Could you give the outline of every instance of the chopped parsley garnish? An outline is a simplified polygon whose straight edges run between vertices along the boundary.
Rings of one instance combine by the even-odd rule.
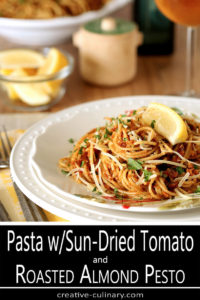
[[[135,110],[134,109],[132,115],[135,115],[137,111]]]
[[[61,172],[66,175],[69,174],[69,171],[66,171],[62,169]]]
[[[194,167],[194,169],[199,169],[199,166],[195,165],[193,165]]]
[[[143,161],[139,160],[136,161],[142,165],[143,163]]]
[[[112,135],[112,134],[111,130],[110,132],[106,127],[105,130],[104,138],[109,138],[107,137]]]
[[[96,192],[96,195],[101,195],[102,193],[98,191],[97,192],[97,187],[94,187],[92,191],[92,192]]]
[[[151,176],[153,175],[153,173],[147,170],[145,170],[143,172],[144,174],[144,178],[145,182],[149,181]]]
[[[175,107],[171,107],[173,110],[181,116],[183,115],[183,113],[179,108]]]
[[[154,120],[153,119],[150,125],[153,129],[154,129],[156,121]]]
[[[119,118],[118,120],[120,124],[126,125],[124,121]]]
[[[138,170],[142,169],[142,162],[138,160],[135,160],[131,158],[129,158],[127,163],[128,167],[128,169],[133,170]]]
[[[98,134],[99,135],[95,135],[94,137],[100,140],[101,138],[102,137]]]
[[[115,197],[120,200],[123,200],[123,196],[118,194],[116,194]]]
[[[124,114],[122,115],[120,116],[122,117],[126,117],[128,116]]]
[[[85,163],[85,161],[81,161],[81,163],[80,167],[83,167]]]
[[[122,200],[123,198],[123,196],[119,194],[119,192],[117,188],[114,188],[115,197],[118,199]]]
[[[123,141],[128,141],[128,138],[123,138]]]
[[[176,170],[180,176],[184,171],[184,169],[183,168],[178,166],[177,168],[176,166]]]
[[[83,151],[83,148],[85,147],[81,146],[79,150],[78,154],[82,155]]]
[[[193,192],[196,193],[200,193],[200,186],[197,186],[197,189]]]
[[[74,139],[72,138],[71,137],[68,141],[68,142],[73,144],[74,143]]]
[[[83,142],[88,143],[89,139],[88,140],[87,138],[83,140],[85,141]]]

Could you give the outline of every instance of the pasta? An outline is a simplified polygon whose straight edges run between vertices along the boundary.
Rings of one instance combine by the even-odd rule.
[[[0,17],[14,18],[23,19],[46,19],[64,16],[75,16],[91,10],[97,10],[111,0],[42,0],[44,1],[36,0],[0,0]]]
[[[60,159],[59,162],[59,168],[68,176],[72,176],[75,181],[86,186],[89,190],[105,199],[111,200],[115,202],[130,206],[147,204],[151,202],[161,201],[165,199],[172,199],[178,196],[197,195],[200,191],[200,123],[195,118],[184,115],[181,116],[186,124],[188,133],[188,139],[184,143],[180,143],[173,146],[163,137],[155,131],[153,123],[149,126],[144,125],[142,121],[142,115],[147,108],[143,107],[136,110],[128,112],[115,118],[106,118],[106,125],[92,130],[83,136],[75,145],[71,155]]]

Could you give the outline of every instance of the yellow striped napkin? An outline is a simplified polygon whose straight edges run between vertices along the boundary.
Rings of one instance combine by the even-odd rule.
[[[8,169],[0,169],[0,201],[4,207],[8,214],[11,220],[16,222],[19,221],[25,221],[25,218],[18,199],[14,190],[10,174],[10,170]],[[8,132],[11,142],[13,145],[16,141],[24,132],[23,130],[14,130]],[[68,220],[66,220],[51,213],[45,210],[44,211],[49,221],[55,221],[64,222]],[[1,148],[1,143],[0,146]]]

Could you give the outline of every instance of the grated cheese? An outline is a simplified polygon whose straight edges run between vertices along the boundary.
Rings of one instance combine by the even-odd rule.
[[[174,153],[178,156],[183,160],[193,164],[194,165],[200,166],[200,164],[196,163],[185,158],[179,153],[173,150],[172,149],[171,153]]]
[[[84,170],[83,168],[74,168],[76,169],[72,169],[66,176],[68,176],[72,175],[77,172],[81,171],[85,171]]]
[[[180,166],[181,167],[186,168],[186,166],[180,163],[173,162],[165,160],[147,160],[149,161],[145,161],[145,163],[152,164],[152,163],[155,164],[153,163],[162,164],[168,164],[176,166]]]
[[[98,190],[98,191],[102,193],[102,195],[106,196],[110,196],[110,194],[105,193],[101,186],[100,186],[98,181],[97,178],[95,171],[95,169],[94,164],[91,164],[91,173],[94,180],[96,186]]]
[[[144,173],[142,173],[142,174],[139,178],[139,179],[136,183],[136,185],[140,185],[144,183]],[[139,175],[138,174],[138,176],[139,176]]]
[[[179,183],[178,186],[179,187],[181,187],[185,181],[189,178],[190,174],[188,171],[182,178]]]
[[[110,158],[114,161],[115,161],[117,165],[118,165],[121,170],[123,169],[123,167],[119,161],[118,162],[117,158],[110,154],[103,151],[102,150],[102,149],[98,147],[95,145],[94,145],[96,150],[98,150],[102,152],[100,153]]]

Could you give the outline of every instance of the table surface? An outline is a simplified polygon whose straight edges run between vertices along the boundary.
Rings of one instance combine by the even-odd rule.
[[[60,102],[49,110],[49,112],[53,112],[75,105],[89,101],[106,98],[133,95],[162,95],[179,94],[184,91],[185,73],[185,45],[186,29],[181,26],[175,26],[175,45],[173,54],[169,55],[153,56],[138,56],[138,70],[135,78],[130,82],[120,86],[108,88],[109,87],[100,87],[91,85],[83,81],[80,77],[78,59],[78,51],[72,44],[71,40],[62,46],[74,56],[75,60],[75,68],[73,73],[68,80],[68,88],[66,94]],[[131,19],[131,6],[129,5],[119,11],[116,15],[127,19]],[[6,106],[0,101],[0,113],[15,113],[12,109]],[[200,68],[196,68],[197,72],[195,75],[194,86],[197,92],[199,87],[198,78]],[[0,45],[4,44],[4,48],[6,42],[2,43],[0,39]]]

